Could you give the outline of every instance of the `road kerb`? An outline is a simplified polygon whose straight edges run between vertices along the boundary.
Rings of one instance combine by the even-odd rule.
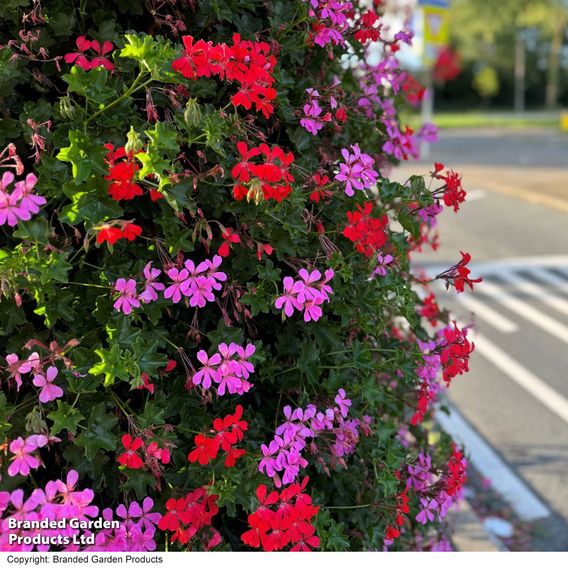
[[[460,552],[501,552],[506,550],[503,544],[495,537],[487,532],[478,516],[471,507],[468,501],[464,498],[456,509],[451,511],[448,515],[453,529],[452,539],[455,549]]]

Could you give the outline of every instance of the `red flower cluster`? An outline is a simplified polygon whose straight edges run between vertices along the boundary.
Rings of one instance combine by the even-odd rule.
[[[379,15],[372,11],[367,11],[362,14],[360,19],[357,23],[357,29],[354,34],[354,39],[363,44],[369,41],[377,41],[380,37],[381,24],[375,27],[375,25],[379,20]]]
[[[404,524],[405,516],[409,511],[409,498],[407,495],[408,488],[406,488],[396,496],[396,525],[387,525],[385,535],[385,540],[392,541],[400,536],[400,527]]]
[[[114,226],[109,224],[105,224],[98,228],[97,237],[97,243],[100,244],[107,242],[111,245],[113,245],[121,239],[126,239],[129,241],[134,241],[137,237],[141,235],[142,231],[141,227],[131,222],[121,222],[120,226]]]
[[[183,545],[187,544],[192,538],[197,537],[203,544],[206,550],[210,550],[221,542],[221,537],[218,531],[211,526],[212,520],[219,510],[216,503],[218,496],[208,494],[205,486],[188,493],[186,497],[177,499],[171,498],[166,503],[166,512],[159,521],[158,528],[164,531],[172,531],[171,542],[178,542]]]
[[[320,508],[312,504],[311,497],[303,492],[309,479],[305,477],[301,484],[297,483],[292,484],[280,492],[274,491],[267,495],[267,488],[264,484],[258,487],[256,493],[259,503],[258,509],[247,517],[251,529],[241,535],[241,539],[245,544],[254,548],[261,548],[268,552],[281,550],[292,544],[291,551],[308,551],[319,546],[320,540],[311,521]]]
[[[327,188],[330,183],[329,177],[326,175],[315,174],[311,179],[315,184],[315,189],[310,193],[309,198],[312,202],[316,203],[328,199],[331,195],[331,191]]]
[[[467,462],[464,458],[463,453],[452,443],[452,455],[449,460],[447,466],[448,472],[446,478],[446,492],[451,496],[457,495],[467,480],[466,470]]]
[[[421,102],[424,97],[426,91],[425,87],[420,84],[411,74],[407,74],[404,82],[402,85],[402,90],[407,100],[411,105],[416,106]]]
[[[188,457],[189,463],[194,463],[198,461],[200,465],[205,465],[217,457],[219,450],[222,449],[226,454],[224,465],[227,467],[233,467],[238,459],[246,454],[245,450],[233,447],[244,438],[244,432],[248,429],[248,425],[246,421],[240,420],[243,413],[243,407],[237,404],[235,415],[227,415],[224,419],[216,418],[213,423],[213,430],[210,432],[216,432],[213,437],[203,434],[199,434],[194,437],[194,441],[197,447],[189,453]]]
[[[274,107],[272,103],[276,97],[276,90],[272,87],[274,80],[272,73],[277,60],[270,53],[270,45],[264,42],[241,41],[240,35],[233,34],[233,46],[225,43],[215,44],[201,40],[194,42],[193,36],[186,36],[182,38],[185,49],[181,57],[173,61],[172,68],[186,78],[191,79],[216,76],[223,80],[234,81],[239,84],[239,89],[231,98],[232,104],[236,107],[241,106],[250,111],[253,106],[267,118],[273,113]]]
[[[462,258],[460,262],[437,276],[436,279],[441,279],[446,281],[446,287],[453,285],[457,293],[461,293],[465,290],[465,285],[468,285],[471,290],[473,290],[473,285],[482,282],[482,278],[472,279],[469,276],[471,271],[467,266],[471,260],[471,254],[460,251]]]
[[[120,147],[115,150],[113,145],[109,143],[104,145],[108,152],[106,159],[109,169],[109,174],[104,178],[110,182],[107,193],[115,200],[130,200],[143,194],[142,188],[134,182],[134,179],[139,167],[135,160],[135,153],[132,151],[127,153],[124,147]]]
[[[441,48],[434,66],[434,79],[437,81],[450,81],[458,77],[461,72],[461,63],[459,55],[449,47]]]
[[[241,141],[237,143],[237,149],[240,155],[241,159],[233,168],[231,173],[233,178],[237,182],[233,189],[234,199],[241,200],[246,197],[248,201],[252,200],[257,204],[264,200],[273,199],[279,202],[288,196],[292,190],[290,183],[294,181],[289,169],[294,160],[293,152],[285,153],[280,147],[275,146],[271,149],[267,144],[262,143],[256,148],[249,149],[246,143]],[[252,162],[253,158],[261,157],[261,162]]]
[[[87,71],[94,68],[103,67],[108,71],[114,71],[114,65],[105,55],[109,54],[113,49],[113,44],[106,40],[101,47],[97,40],[87,40],[85,36],[79,36],[76,40],[76,44],[78,52],[67,53],[64,57],[65,62],[76,64]],[[95,53],[95,57],[89,61],[84,53],[92,49]]]
[[[423,305],[419,308],[419,314],[427,319],[431,325],[435,327],[438,322],[438,317],[440,313],[440,310],[436,300],[435,294],[432,293],[426,297],[423,301]]]
[[[218,254],[223,257],[229,256],[231,244],[241,243],[241,239],[239,235],[234,232],[232,228],[228,227],[223,230],[221,235],[223,240],[222,244],[218,250]]]
[[[469,356],[474,350],[474,344],[469,342],[467,338],[467,327],[460,330],[455,322],[453,322],[454,326],[453,330],[449,325],[443,332],[445,341],[441,349],[440,358],[443,369],[443,379],[449,386],[453,378],[458,375],[469,371]]]
[[[170,451],[166,448],[159,448],[158,443],[153,441],[146,448],[143,440],[140,436],[133,439],[130,434],[124,434],[121,440],[125,451],[118,457],[118,462],[127,468],[132,469],[141,469],[145,464],[152,465],[150,462],[155,461],[160,462],[166,466],[170,461]],[[142,456],[138,453],[140,449],[145,455],[145,461]]]
[[[414,426],[423,422],[425,416],[428,410],[430,402],[435,399],[435,392],[431,390],[429,382],[427,380],[423,379],[420,386],[419,395],[416,411],[411,418],[410,422]]]
[[[387,236],[384,230],[388,224],[388,218],[386,214],[379,218],[372,217],[373,203],[368,201],[362,205],[357,205],[357,211],[347,212],[348,224],[343,231],[343,235],[351,241],[355,243],[356,249],[367,257],[371,257],[381,247],[387,242]]]
[[[439,179],[445,181],[445,185],[434,193],[435,197],[439,192],[443,192],[443,199],[446,206],[451,207],[457,212],[461,203],[465,202],[465,199],[467,195],[466,191],[463,189],[461,181],[461,175],[452,170],[448,170],[444,176],[440,174],[444,169],[444,165],[440,163],[435,163],[434,167],[434,171],[432,175],[435,179]]]

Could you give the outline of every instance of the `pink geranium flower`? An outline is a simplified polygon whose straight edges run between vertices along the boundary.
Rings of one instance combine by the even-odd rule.
[[[87,40],[85,36],[79,36],[76,40],[77,52],[67,53],[64,57],[65,62],[75,64],[87,71],[94,68],[103,67],[108,71],[114,70],[114,64],[108,58],[103,57],[113,50],[113,44],[106,40],[101,47],[97,40]],[[85,54],[92,49],[96,55],[90,62]]]
[[[63,396],[64,392],[63,389],[53,383],[53,382],[57,376],[58,372],[57,368],[53,366],[49,366],[45,375],[36,374],[33,380],[33,384],[41,389],[40,391],[39,398],[40,402],[45,403],[55,400]]]
[[[182,286],[184,286],[189,276],[189,271],[186,269],[179,270],[176,268],[169,268],[166,272],[168,276],[173,282],[164,292],[164,296],[166,299],[171,298],[173,303],[179,303],[182,295]]]
[[[39,459],[30,453],[47,444],[47,438],[41,434],[28,437],[25,441],[21,436],[10,442],[9,451],[15,455],[11,459],[12,462],[8,469],[8,475],[13,477],[19,474],[23,476],[29,475],[31,469],[37,469],[41,463]]]
[[[126,316],[132,312],[132,308],[136,308],[140,307],[140,301],[138,300],[136,288],[136,281],[132,279],[127,280],[123,278],[119,278],[114,285],[114,290],[120,293],[120,295],[114,304],[114,308],[118,311],[122,311]]]
[[[218,376],[217,366],[221,363],[221,355],[217,353],[210,358],[204,350],[200,350],[197,354],[198,360],[202,363],[203,367],[193,376],[192,380],[193,384],[197,385],[202,384],[203,388],[209,389],[212,383],[213,382],[217,382]]]
[[[165,290],[165,285],[156,281],[162,271],[153,267],[152,262],[148,262],[143,271],[144,277],[146,278],[144,291],[140,294],[139,299],[145,303],[149,303],[157,300],[158,296],[157,292]]]
[[[304,289],[304,284],[300,281],[294,281],[290,276],[283,278],[284,294],[275,300],[275,306],[278,310],[284,307],[284,312],[287,317],[291,317],[295,310],[302,310],[303,306],[303,301],[299,298]]]

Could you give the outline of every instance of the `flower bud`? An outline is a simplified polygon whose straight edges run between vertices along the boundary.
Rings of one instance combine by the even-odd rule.
[[[137,152],[143,148],[143,143],[138,133],[134,129],[132,125],[127,135],[127,142],[125,146],[125,150],[128,155],[131,152]]]
[[[186,107],[184,113],[184,119],[187,125],[191,127],[195,127],[200,123],[202,116],[201,106],[198,103],[196,99],[191,98],[186,102]]]

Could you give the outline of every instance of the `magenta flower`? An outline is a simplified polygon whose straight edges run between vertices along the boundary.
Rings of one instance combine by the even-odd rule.
[[[314,300],[320,298],[320,293],[319,288],[312,286],[312,284],[316,284],[321,278],[321,273],[317,270],[309,272],[305,269],[300,269],[298,273],[304,284],[302,292],[302,297],[308,300]]]
[[[303,283],[299,281],[294,281],[290,276],[283,278],[284,294],[275,300],[275,307],[280,310],[284,305],[284,312],[287,317],[291,317],[294,313],[294,309],[299,310],[303,310],[303,302],[299,296],[303,291],[304,287]]]
[[[212,289],[212,284],[211,279],[203,276],[196,277],[194,288],[191,290],[192,294],[189,302],[190,306],[204,308],[207,302],[212,302],[215,298]]]
[[[139,299],[145,303],[149,303],[157,300],[158,296],[157,292],[165,290],[165,285],[156,281],[162,271],[153,267],[151,261],[146,264],[143,272],[145,279],[145,284],[144,291],[140,294]]]
[[[33,370],[38,370],[40,362],[38,353],[33,352],[28,358],[27,360],[20,360],[15,353],[9,354],[5,357],[8,364],[7,370],[8,369],[11,378],[15,379],[17,391],[21,387],[22,383],[21,375],[26,374]]]
[[[5,172],[2,177],[0,184],[0,226],[6,224],[12,227],[16,225],[19,220],[27,220],[31,219],[31,215],[30,211],[21,206],[21,191],[15,190],[11,193],[6,192],[7,187],[14,181],[14,175],[10,172]]]
[[[393,262],[394,258],[392,255],[388,254],[384,256],[379,252],[377,255],[377,264],[373,272],[373,275],[385,276],[387,273],[387,266]]]
[[[307,301],[304,305],[304,322],[316,321],[320,319],[323,314],[323,310],[320,306],[323,302],[323,298],[318,297],[313,300]]]
[[[349,409],[352,403],[350,399],[345,398],[346,394],[344,389],[340,388],[334,400],[338,406],[341,414],[344,418],[348,415]]]
[[[166,288],[164,292],[164,296],[166,299],[171,298],[174,303],[178,303],[181,299],[182,293],[182,286],[189,276],[189,271],[186,269],[179,270],[176,268],[171,268],[166,271],[169,278],[172,280],[173,284]]]
[[[39,459],[31,453],[47,443],[47,438],[44,436],[40,437],[46,440],[44,444],[38,445],[38,442],[42,442],[39,436],[31,436],[24,440],[21,436],[10,442],[9,451],[15,455],[11,459],[12,462],[8,469],[8,475],[12,477],[19,475],[25,476],[29,475],[31,469],[37,469],[41,463]]]
[[[219,282],[225,282],[227,279],[227,273],[217,270],[221,264],[223,259],[220,255],[215,255],[212,260],[205,261],[208,265],[208,269],[207,276],[211,282],[211,287],[215,290],[221,290],[222,286]]]
[[[141,506],[135,501],[130,504],[129,510],[129,514],[132,519],[137,519],[137,524],[143,526],[147,531],[151,532],[155,530],[155,527],[159,522],[162,516],[159,512],[151,512],[154,506],[154,501],[149,497],[145,497]]]
[[[114,304],[114,308],[118,311],[122,311],[126,316],[132,312],[132,308],[137,308],[141,306],[137,296],[136,285],[136,281],[133,279],[126,280],[123,278],[119,278],[114,285],[114,290],[120,293],[120,295]]]
[[[422,497],[420,498],[421,506],[421,510],[416,517],[416,520],[420,523],[424,525],[429,521],[433,521],[435,517],[435,514],[438,510],[439,506],[435,498],[432,498],[429,502],[427,498]]]
[[[26,176],[25,181],[20,181],[15,184],[15,193],[17,192],[21,200],[20,207],[32,214],[37,214],[39,211],[41,206],[45,205],[46,199],[42,196],[31,194],[37,182],[37,177],[32,173],[30,173]]]
[[[58,372],[57,368],[53,366],[49,366],[45,375],[36,374],[33,379],[33,384],[41,389],[40,391],[39,398],[40,402],[45,403],[55,400],[63,396],[64,392],[63,389],[53,383],[53,382],[57,376]]]
[[[216,368],[221,362],[221,355],[217,353],[209,358],[207,354],[204,350],[200,350],[197,354],[198,360],[202,363],[203,367],[193,376],[192,380],[193,384],[197,385],[202,384],[203,388],[209,389],[212,383],[213,382],[217,382],[218,372]]]
[[[379,174],[373,168],[375,161],[372,157],[367,154],[362,153],[358,145],[359,144],[351,145],[352,155],[347,148],[340,150],[345,162],[339,164],[339,170],[334,179],[345,183],[345,193],[349,196],[354,196],[354,189],[361,190],[368,189],[375,185]]]

